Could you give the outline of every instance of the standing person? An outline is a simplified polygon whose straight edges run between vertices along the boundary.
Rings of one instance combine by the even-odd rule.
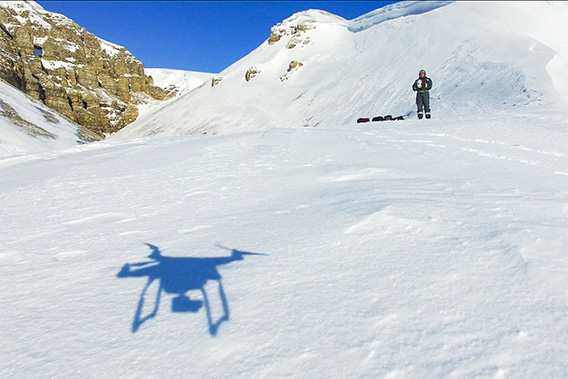
[[[427,77],[424,69],[419,71],[419,78],[413,83],[412,89],[417,92],[416,101],[417,106],[418,110],[418,118],[421,119],[423,118],[423,112],[425,111],[426,118],[429,119],[431,118],[430,112],[429,97],[429,91],[432,87],[432,83],[431,79]]]

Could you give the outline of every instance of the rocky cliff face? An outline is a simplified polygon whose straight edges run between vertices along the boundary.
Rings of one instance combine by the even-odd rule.
[[[137,105],[150,98],[162,100],[167,95],[161,88],[154,86],[152,78],[144,74],[143,64],[124,48],[98,38],[63,15],[47,12],[35,2],[20,1],[16,2],[0,1],[0,78],[6,81],[71,120],[101,135],[119,130],[136,119],[138,115]]]

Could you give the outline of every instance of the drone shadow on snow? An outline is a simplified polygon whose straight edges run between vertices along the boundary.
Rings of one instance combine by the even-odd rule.
[[[229,308],[218,267],[236,261],[243,260],[245,256],[257,255],[261,256],[266,254],[251,253],[233,249],[228,257],[203,258],[199,257],[173,257],[163,256],[158,247],[150,244],[145,244],[153,251],[148,257],[151,261],[129,264],[125,264],[117,275],[118,278],[137,277],[147,277],[147,281],[141,293],[132,324],[132,333],[137,332],[142,324],[156,316],[159,308],[162,292],[178,295],[172,299],[171,312],[184,312],[197,313],[204,305],[210,334],[215,337],[222,322],[229,320]],[[210,299],[205,286],[208,281],[216,282],[223,314],[217,318],[212,315]],[[144,303],[151,285],[158,280],[158,287],[153,309],[147,314],[143,316]],[[201,291],[202,300],[192,300],[186,293],[193,290]]]

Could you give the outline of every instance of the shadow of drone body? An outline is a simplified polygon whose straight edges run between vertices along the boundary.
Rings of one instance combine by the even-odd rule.
[[[172,312],[190,312],[197,313],[204,304],[210,335],[215,336],[222,322],[229,320],[229,307],[222,283],[221,276],[218,271],[217,267],[234,261],[243,260],[245,255],[265,255],[254,253],[245,252],[233,249],[228,257],[203,258],[199,257],[173,257],[163,256],[157,246],[146,244],[153,251],[148,257],[152,261],[124,265],[118,274],[118,278],[133,277],[148,277],[148,280],[140,296],[132,325],[132,332],[136,333],[143,323],[157,315],[161,297],[163,291],[169,294],[178,294],[172,301]],[[216,281],[224,315],[213,321],[209,299],[205,286],[208,280]],[[144,302],[149,288],[155,280],[159,280],[159,285],[153,310],[143,317]],[[185,293],[192,290],[199,290],[203,297],[203,301],[191,300]]]

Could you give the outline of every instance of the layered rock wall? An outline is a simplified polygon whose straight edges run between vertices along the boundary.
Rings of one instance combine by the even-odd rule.
[[[0,1],[0,77],[4,80],[73,121],[101,135],[117,131],[137,118],[138,112],[136,105],[150,98],[161,100],[167,96],[161,88],[155,87],[151,77],[144,75],[144,65],[124,48],[98,38],[63,15],[47,12],[35,2],[14,2]]]

